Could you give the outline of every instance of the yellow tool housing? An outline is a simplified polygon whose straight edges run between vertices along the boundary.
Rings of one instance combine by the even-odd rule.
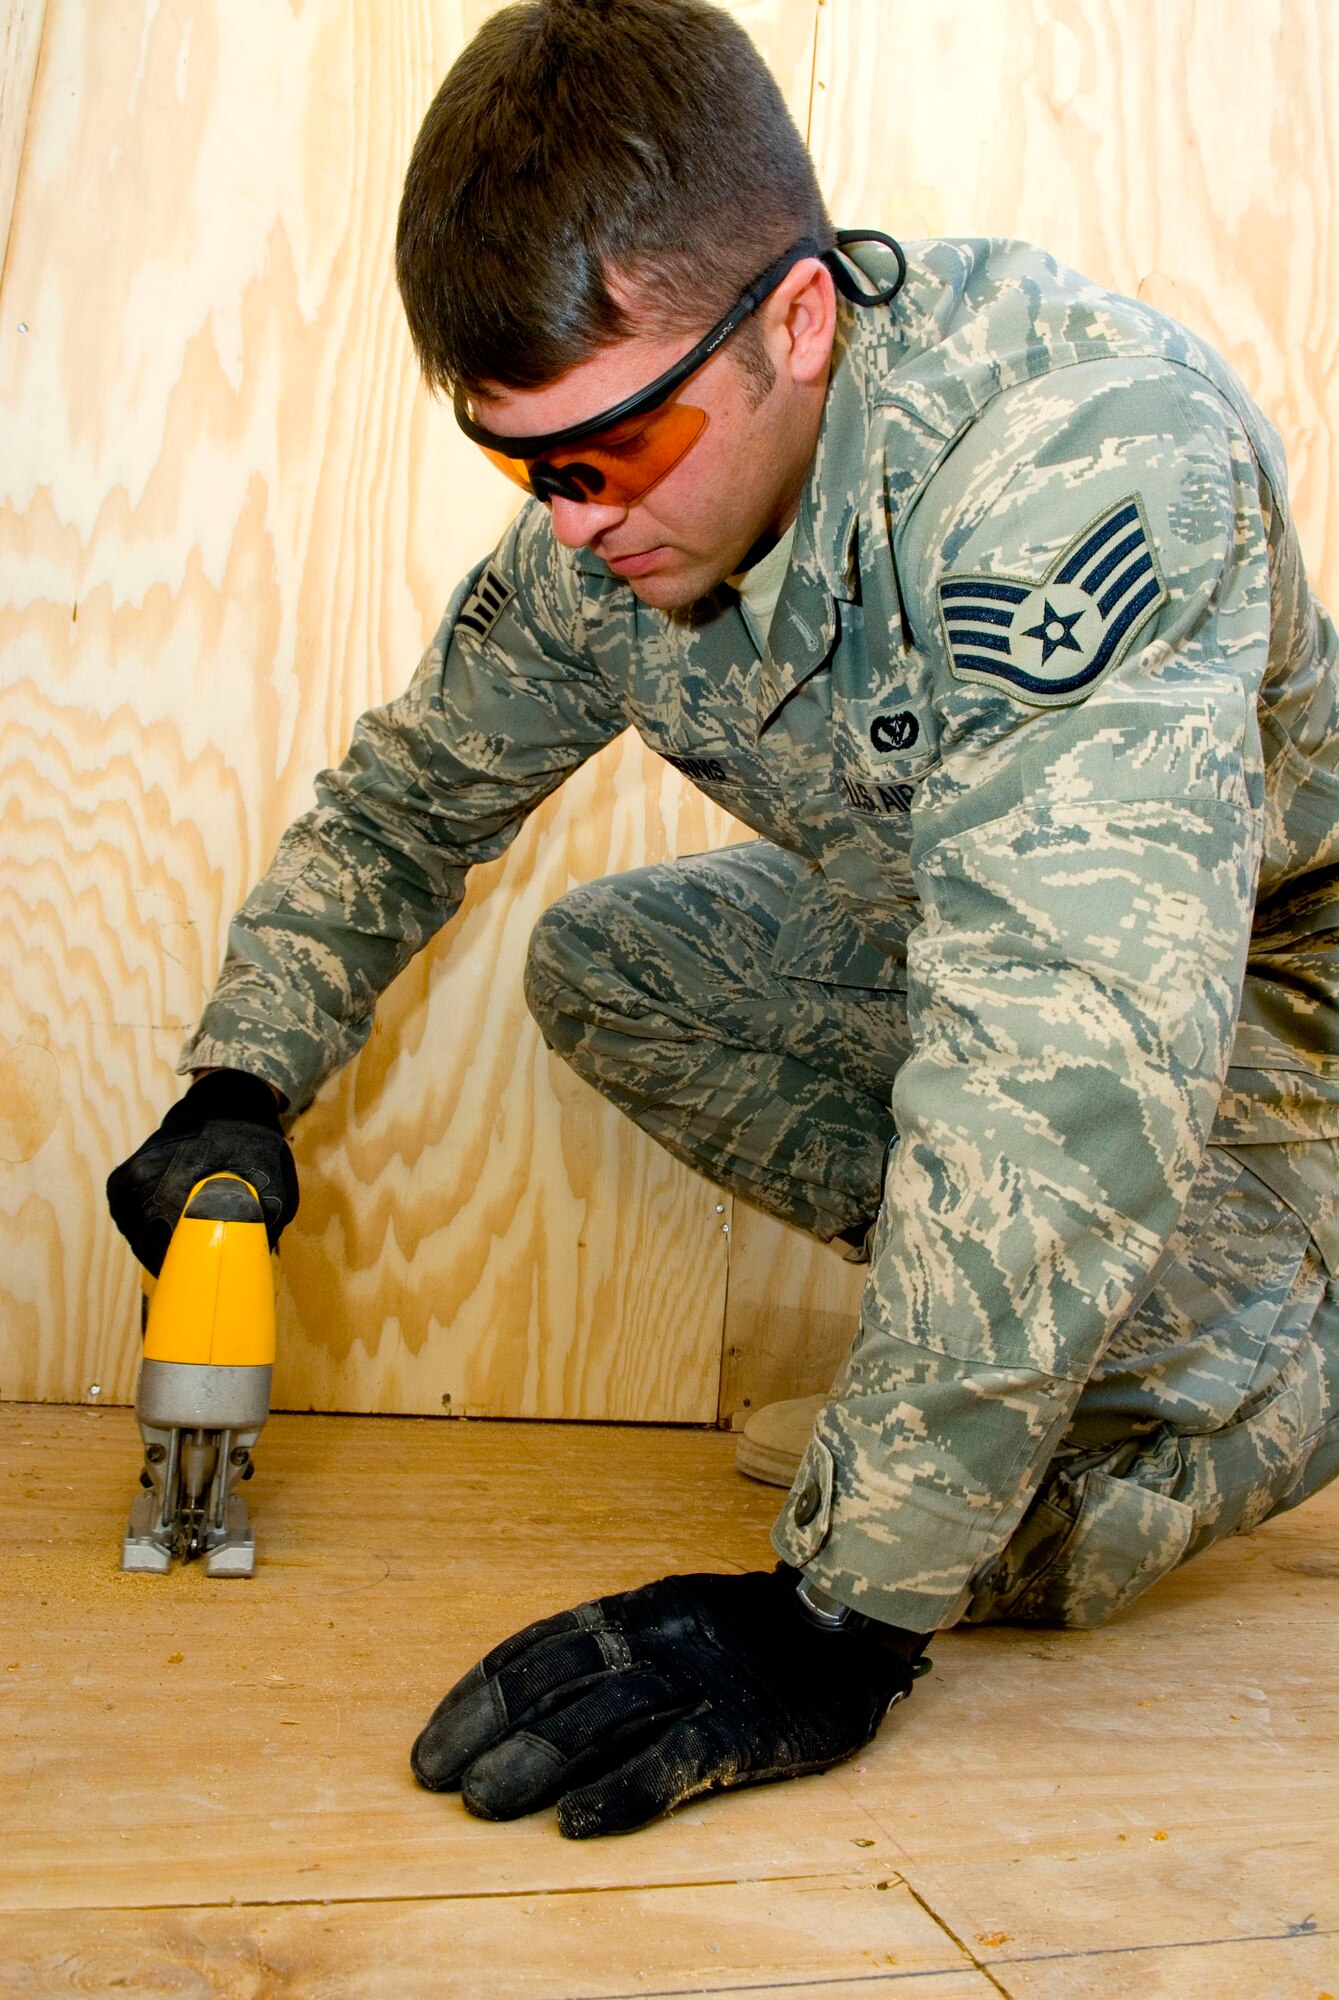
[[[271,1366],[275,1356],[275,1305],[271,1258],[264,1221],[191,1214],[200,1190],[232,1181],[253,1195],[250,1184],[233,1174],[218,1174],[196,1183],[172,1236],[159,1277],[152,1285],[143,1351],[145,1361],[232,1367]]]
[[[255,1546],[244,1501],[236,1488],[253,1473],[251,1450],[267,1419],[275,1345],[275,1293],[271,1256],[261,1201],[252,1185],[236,1173],[220,1172],[195,1183],[173,1232],[157,1282],[146,1281],[147,1308],[136,1410],[146,1449],[140,1494],[133,1504],[121,1555],[123,1569],[164,1573],[175,1555],[185,1560],[203,1554],[210,1575],[251,1575]]]

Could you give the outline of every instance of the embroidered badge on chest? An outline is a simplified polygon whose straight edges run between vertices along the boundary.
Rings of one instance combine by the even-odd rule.
[[[998,687],[1034,706],[1058,706],[1081,700],[1099,678],[1120,662],[1145,624],[1168,598],[1139,495],[1130,495],[1084,529],[1061,551],[1040,583],[1007,576],[947,576],[938,587],[940,612],[954,676],[962,680]]]
[[[486,638],[514,593],[512,588],[490,564],[485,567],[457,615],[456,624],[465,627],[481,639]]]

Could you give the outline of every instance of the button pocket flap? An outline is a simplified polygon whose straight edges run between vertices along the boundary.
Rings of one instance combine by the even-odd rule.
[[[787,1561],[798,1567],[812,1559],[827,1538],[831,1522],[834,1464],[831,1452],[815,1435],[809,1443],[783,1512],[773,1532],[773,1542]]]
[[[1194,1510],[1189,1504],[1095,1468],[1083,1476],[1081,1502],[1074,1528],[1052,1563],[1014,1603],[1007,1614],[1009,1621],[1087,1629],[1105,1622],[1177,1566],[1184,1554],[1194,1526]]]

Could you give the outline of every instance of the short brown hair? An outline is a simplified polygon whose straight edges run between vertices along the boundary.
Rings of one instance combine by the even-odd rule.
[[[738,22],[705,0],[521,0],[490,17],[448,72],[417,135],[400,206],[396,247],[397,280],[418,358],[429,385],[450,394],[496,385],[525,389],[547,384],[603,346],[638,331],[700,333],[723,315],[753,278],[797,239],[813,236],[826,249],[835,238],[809,154],[761,57]],[[610,289],[611,278],[655,314],[621,306]]]

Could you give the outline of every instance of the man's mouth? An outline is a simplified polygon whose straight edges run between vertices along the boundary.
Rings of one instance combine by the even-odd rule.
[[[630,577],[643,575],[656,566],[663,552],[663,547],[659,545],[648,550],[615,555],[598,551],[608,567],[617,574]]]

